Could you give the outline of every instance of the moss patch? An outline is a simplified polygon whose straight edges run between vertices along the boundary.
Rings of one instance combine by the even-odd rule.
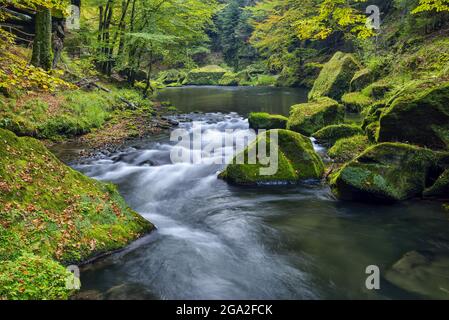
[[[435,149],[449,149],[449,83],[428,87],[423,86],[423,84],[410,87],[398,96],[380,117],[379,141],[392,141],[407,142]]]
[[[340,123],[344,121],[344,107],[339,104],[334,100],[324,97],[312,102],[291,106],[290,115],[287,126],[288,129],[309,136],[320,129],[326,126]]]
[[[437,158],[434,152],[430,150],[405,144],[397,143],[383,143],[369,148],[363,152],[360,156],[348,163],[332,176],[331,181],[331,186],[334,193],[338,198],[345,200],[379,201],[394,201],[403,200],[421,195],[425,188],[428,177],[431,170],[436,164]]]
[[[268,113],[258,112],[256,113],[250,113],[248,119],[250,128],[257,130],[262,129],[268,129],[266,130],[275,129],[285,129],[287,125],[288,118],[281,115],[273,115]]]
[[[351,136],[363,134],[363,130],[359,126],[352,124],[340,124],[336,125],[331,125],[323,128],[311,135],[320,143],[328,145],[332,145],[339,139],[351,137]]]
[[[424,191],[424,195],[430,197],[434,197],[438,198],[449,199],[449,169],[446,169],[438,178],[436,182],[429,188]]]
[[[359,113],[360,112],[371,105],[373,103],[372,99],[363,94],[359,92],[353,92],[351,93],[347,93],[342,96],[341,100],[346,109],[347,112]]]
[[[341,163],[352,160],[366,149],[370,144],[368,138],[364,135],[355,135],[350,137],[341,139],[336,142],[333,147],[328,150],[328,155],[337,162]]]
[[[322,97],[329,97],[338,100],[342,97],[344,93],[349,91],[350,83],[356,72],[360,70],[360,66],[353,55],[341,52],[336,52],[330,61],[325,64],[314,84],[312,89],[309,94],[309,99],[312,100]]]
[[[373,74],[370,69],[366,68],[365,68],[356,72],[350,83],[350,90],[353,91],[359,91],[361,90],[370,84],[373,80]]]
[[[63,270],[50,263],[52,259],[62,264],[78,263],[95,255],[120,248],[152,229],[152,225],[128,207],[113,185],[101,183],[85,176],[64,165],[51,154],[40,142],[32,138],[19,138],[9,131],[0,129],[0,262],[8,268],[5,272],[15,273],[16,269],[11,266],[17,261],[22,262],[33,255],[38,257],[30,260],[30,265],[43,264],[45,269],[45,277],[49,279],[53,276],[54,284],[58,283]],[[9,286],[0,296],[4,298],[26,298],[30,295],[31,286],[15,292],[16,286]],[[39,298],[44,299],[60,295],[61,287],[49,287],[48,290],[41,290]],[[40,276],[31,274],[32,279]],[[33,272],[33,268],[27,272]]]
[[[99,128],[111,117],[111,113],[118,109],[124,109],[128,107],[119,98],[124,98],[131,102],[137,107],[144,107],[151,108],[152,104],[149,100],[142,99],[139,93],[135,90],[115,89],[108,93],[100,90],[88,91],[79,90],[65,91],[57,95],[45,94],[32,94],[24,97],[17,101],[11,99],[0,106],[0,128],[8,129],[21,136],[30,136],[44,139],[59,140],[63,137],[69,137],[88,133],[95,129]]]
[[[218,85],[223,76],[229,71],[216,65],[207,66],[189,71],[186,77],[182,84],[191,85]]]
[[[286,130],[276,130],[278,134],[278,169],[276,173],[272,175],[261,175],[260,169],[268,166],[261,164],[258,159],[255,164],[248,163],[248,156],[251,152],[255,152],[259,143],[264,140],[267,146],[267,150],[276,150],[275,146],[271,145],[270,136],[270,131],[258,136],[256,141],[247,148],[243,153],[245,164],[236,164],[236,157],[219,176],[221,178],[231,183],[241,185],[254,185],[264,183],[296,183],[301,180],[312,179],[320,179],[324,171],[324,166],[320,157],[316,153],[310,140],[298,133]]]

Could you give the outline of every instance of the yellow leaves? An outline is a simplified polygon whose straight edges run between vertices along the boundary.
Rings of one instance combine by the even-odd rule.
[[[35,91],[46,91],[53,92],[57,89],[64,88],[72,88],[75,87],[58,77],[63,75],[63,71],[53,71],[50,73],[40,68],[29,65],[25,59],[5,49],[2,53],[0,61],[0,88],[4,88],[8,91],[18,90]]]
[[[420,0],[419,3],[418,7],[413,10],[411,14],[416,14],[424,12],[433,11],[440,12],[449,11],[449,0]]]

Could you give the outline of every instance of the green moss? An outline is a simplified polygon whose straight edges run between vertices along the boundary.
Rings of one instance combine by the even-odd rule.
[[[365,133],[371,143],[375,143],[378,141],[379,129],[380,125],[378,121],[371,123],[365,127]]]
[[[347,112],[356,112],[356,113],[360,112],[371,105],[373,103],[372,99],[363,94],[359,92],[354,92],[350,93],[347,93],[342,96],[341,100],[345,107]]]
[[[373,80],[373,74],[369,68],[365,68],[356,72],[350,83],[350,90],[353,91],[359,91],[361,90],[370,84]]]
[[[237,73],[230,72],[228,72],[223,75],[219,82],[219,85],[226,86],[238,86],[239,84],[239,80],[236,74]]]
[[[355,135],[350,137],[341,139],[336,142],[333,147],[329,149],[328,154],[331,158],[340,163],[352,160],[366,149],[370,144],[368,138],[364,135]]]
[[[0,299],[17,300],[33,300],[48,299],[53,300],[68,299],[72,291],[66,288],[66,281],[71,275],[62,265],[51,259],[37,256],[30,253],[25,252],[13,261],[3,261],[0,264]]]
[[[371,84],[362,90],[362,94],[376,100],[380,100],[386,98],[390,92],[391,93],[394,89],[394,84],[389,81],[384,79]]]
[[[78,263],[98,254],[121,248],[144,233],[152,229],[152,225],[128,207],[113,185],[102,183],[89,178],[64,165],[37,140],[30,138],[19,138],[9,131],[0,128],[0,262],[8,264],[14,262],[26,253],[33,254],[44,259],[53,259],[62,264]],[[2,292],[8,296],[15,296],[17,292]],[[44,294],[41,299],[50,298]],[[35,290],[31,287],[25,290]]]
[[[258,86],[273,86],[276,84],[277,78],[276,76],[268,75],[259,75],[255,81],[255,85]]]
[[[379,141],[393,141],[408,142],[435,149],[445,149],[449,148],[449,106],[448,102],[449,96],[449,82],[441,84],[429,83],[421,83],[409,87],[398,95],[398,96],[385,111],[380,118]]]
[[[344,121],[344,108],[334,100],[324,97],[312,102],[291,106],[290,115],[287,126],[289,130],[295,131],[309,136],[318,130],[326,126],[340,123]]]
[[[250,113],[248,119],[250,128],[257,130],[262,129],[268,129],[266,130],[275,129],[285,129],[287,124],[288,118],[281,115],[274,115],[262,112],[258,112],[256,113]]]
[[[329,97],[338,100],[342,97],[344,93],[349,91],[350,83],[356,72],[360,70],[360,67],[353,55],[341,52],[337,52],[328,63],[325,64],[314,84],[312,89],[309,94],[309,99],[314,100],[321,97]]]
[[[182,84],[191,85],[218,85],[223,76],[229,71],[219,66],[213,65],[209,65],[211,66],[207,66],[189,71],[186,77]]]
[[[424,190],[432,168],[436,165],[437,157],[435,153],[430,150],[410,145],[398,143],[383,143],[368,148],[363,153],[343,167],[331,177],[331,187],[335,195],[339,198],[344,200],[371,201],[396,201],[408,199],[416,196],[420,196]]]
[[[158,77],[156,81],[163,84],[164,85],[172,87],[181,86],[187,75],[187,73],[183,70],[170,69],[170,70],[161,71],[158,75]]]
[[[363,134],[363,130],[359,126],[351,124],[340,124],[338,125],[331,125],[323,128],[316,132],[312,136],[320,143],[329,145],[333,145],[337,140]]]
[[[362,129],[364,129],[369,125],[375,122],[379,122],[380,117],[386,106],[386,102],[382,100],[374,103],[369,107],[363,110],[362,114],[364,117],[362,125]]]
[[[231,183],[241,185],[254,185],[264,183],[296,183],[301,180],[312,179],[318,179],[322,177],[324,169],[322,161],[316,153],[310,140],[300,134],[286,130],[276,130],[278,134],[278,169],[274,175],[261,175],[260,169],[268,166],[259,163],[253,164],[248,164],[248,156],[252,151],[256,151],[257,144],[264,140],[266,140],[267,150],[273,151],[269,148],[276,148],[271,144],[270,137],[270,131],[258,136],[257,140],[246,149],[243,153],[245,159],[245,164],[236,164],[236,157],[219,176],[221,178]]]

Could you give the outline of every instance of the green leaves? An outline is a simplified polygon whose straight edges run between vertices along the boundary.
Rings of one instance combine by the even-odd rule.
[[[447,11],[449,12],[449,0],[420,0],[419,3],[418,7],[413,10],[412,13],[415,14],[430,11],[442,12]]]

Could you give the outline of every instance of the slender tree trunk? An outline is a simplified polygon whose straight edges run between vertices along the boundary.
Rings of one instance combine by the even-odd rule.
[[[35,66],[40,67],[46,70],[51,70],[53,61],[52,42],[52,22],[51,13],[48,8],[43,8],[36,13],[35,22],[35,37],[33,45],[33,50],[31,63]]]

